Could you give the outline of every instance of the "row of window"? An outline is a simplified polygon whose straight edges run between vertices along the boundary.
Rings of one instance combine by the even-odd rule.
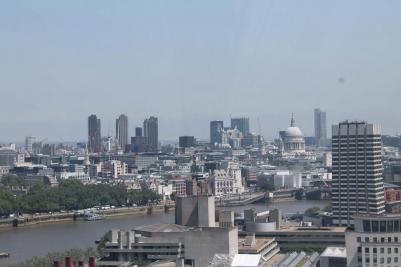
[[[395,232],[400,232],[401,220],[396,220],[392,219],[394,220],[384,220],[380,221],[372,220],[363,220],[363,231],[366,232],[380,232],[384,233]]]

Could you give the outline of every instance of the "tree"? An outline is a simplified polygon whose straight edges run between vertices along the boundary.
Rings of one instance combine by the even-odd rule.
[[[305,209],[304,215],[308,216],[313,217],[317,216],[319,214],[320,208],[318,207],[313,207],[311,208],[310,208],[306,210]]]
[[[303,191],[301,190],[299,190],[295,192],[295,197],[294,195],[295,199],[300,200],[302,200],[303,196]]]
[[[177,196],[176,197],[176,192],[172,192],[170,195],[170,200],[175,201]]]
[[[5,186],[21,186],[26,185],[24,179],[14,174],[6,174],[1,177],[1,183]]]
[[[8,189],[3,186],[0,186],[0,216],[3,216],[8,215],[14,213],[16,205],[16,201],[13,195]]]
[[[330,204],[328,205],[322,209],[324,210],[322,211],[328,212],[332,212],[332,205]]]

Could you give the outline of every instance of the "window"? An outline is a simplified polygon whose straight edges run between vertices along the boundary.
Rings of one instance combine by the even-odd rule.
[[[398,247],[395,247],[394,249],[394,253],[398,253]]]
[[[378,221],[372,221],[372,232],[379,232]]]
[[[394,242],[397,243],[398,243],[398,237],[394,237]]]
[[[385,259],[384,258],[380,258],[380,262],[382,265],[385,261]]]
[[[392,238],[390,237],[388,237],[387,242],[391,243],[392,242]]]
[[[381,239],[381,243],[385,243],[385,238],[383,236]]]
[[[365,248],[365,253],[369,253],[369,248],[367,248],[369,247]]]
[[[389,220],[387,223],[387,232],[393,232],[394,231],[393,226],[393,220]]]
[[[380,221],[380,232],[385,233],[386,231],[386,221]]]
[[[371,227],[370,220],[363,220],[363,231],[366,232],[371,232]]]
[[[387,263],[391,263],[391,257],[388,257],[387,259]]]
[[[373,253],[377,253],[377,248],[374,247],[373,249]]]
[[[387,248],[387,253],[390,254],[391,254],[391,248]]]
[[[374,237],[373,240],[374,243],[377,243],[378,240],[377,237]]]
[[[394,263],[398,263],[398,257],[394,257]]]
[[[369,243],[369,237],[365,237],[365,242],[368,243]]]
[[[380,248],[380,253],[383,254],[384,252],[384,248]]]
[[[361,241],[361,237],[357,237],[357,242],[360,243]]]

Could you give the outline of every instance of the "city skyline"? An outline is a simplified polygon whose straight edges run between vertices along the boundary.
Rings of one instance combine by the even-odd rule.
[[[103,133],[113,133],[115,115],[123,113],[131,118],[131,125],[141,125],[141,119],[153,114],[160,119],[160,140],[168,140],[180,135],[196,135],[205,140],[208,135],[208,121],[223,119],[229,124],[229,115],[250,117],[254,129],[258,117],[265,137],[275,137],[279,129],[285,128],[290,112],[296,113],[298,123],[307,136],[313,134],[313,122],[310,118],[310,110],[318,106],[328,113],[328,126],[348,118],[382,124],[384,133],[394,134],[401,129],[391,118],[401,116],[401,108],[398,104],[400,78],[397,71],[400,67],[401,55],[394,53],[401,46],[399,12],[401,3],[396,1],[338,1],[327,3],[312,0],[302,4],[294,0],[285,2],[259,1],[206,3],[183,3],[179,1],[135,4],[126,0],[110,6],[101,1],[76,4],[66,2],[56,4],[50,1],[38,1],[21,5],[14,1],[7,1],[0,12],[0,30],[3,35],[0,52],[2,60],[0,86],[4,103],[0,106],[1,141],[22,141],[26,135],[45,136],[50,140],[83,140],[86,134],[84,117],[94,113],[103,119]]]
[[[315,137],[315,109],[322,111],[327,114],[326,124],[327,130],[327,137],[331,137],[331,126],[335,125],[345,120],[350,121],[368,121],[363,118],[341,118],[334,122],[331,118],[331,114],[325,109],[321,107],[318,107],[309,109],[309,115],[310,116],[301,121],[297,112],[291,112],[285,117],[283,122],[280,122],[280,127],[276,129],[272,130],[272,135],[266,135],[264,129],[263,125],[261,125],[261,135],[271,141],[279,137],[279,131],[284,130],[288,125],[288,121],[291,117],[292,113],[297,117],[297,125],[307,137]],[[230,115],[222,116],[206,121],[204,125],[200,125],[205,129],[200,133],[194,130],[190,131],[178,132],[176,136],[174,134],[166,136],[167,135],[165,131],[171,128],[171,122],[167,121],[162,121],[159,116],[153,114],[153,116],[159,119],[158,125],[159,131],[159,141],[164,142],[178,142],[178,137],[183,135],[190,136],[195,136],[198,140],[208,141],[210,138],[210,121],[223,121],[225,127],[230,126],[232,119],[241,118],[245,116],[244,114],[234,117]],[[14,138],[6,139],[2,140],[0,136],[0,142],[5,142],[23,144],[27,136],[32,136],[40,139],[44,139],[51,143],[76,142],[87,142],[87,119],[82,127],[84,132],[82,137],[74,138],[70,138],[67,136],[60,136],[50,137],[44,133],[43,135],[32,133],[32,131],[28,131],[27,133],[21,133],[22,138],[17,140]],[[97,113],[93,111],[92,115],[96,115],[101,121],[101,137],[117,137],[116,132],[116,118],[121,115],[108,116],[109,120],[105,119]],[[135,136],[136,128],[143,128],[143,121],[146,116],[142,118],[135,117],[134,119],[126,113],[119,113],[128,117],[128,139]],[[259,134],[258,125],[258,117],[254,118],[247,116],[244,117],[250,120],[250,132],[254,134]],[[382,123],[369,119],[369,121],[381,127],[383,135],[399,135],[401,132],[386,132]],[[303,126],[308,124],[308,129]],[[302,122],[306,120],[306,124]]]

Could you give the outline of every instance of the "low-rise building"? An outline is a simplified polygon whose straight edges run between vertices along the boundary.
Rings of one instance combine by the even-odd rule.
[[[366,215],[354,216],[354,230],[350,230],[346,232],[347,266],[378,267],[395,267],[401,265],[401,214],[392,214],[390,215]]]
[[[210,227],[194,228],[171,224],[155,224],[135,228],[134,231],[112,230],[109,235],[109,241],[105,245],[105,252],[107,256],[103,258],[98,262],[98,266],[109,267],[121,266],[124,264],[143,262],[153,262],[159,260],[172,260],[177,262],[177,266],[184,266],[185,263],[191,266],[206,266],[216,253],[232,255],[238,254],[238,230],[235,228],[222,228]]]

